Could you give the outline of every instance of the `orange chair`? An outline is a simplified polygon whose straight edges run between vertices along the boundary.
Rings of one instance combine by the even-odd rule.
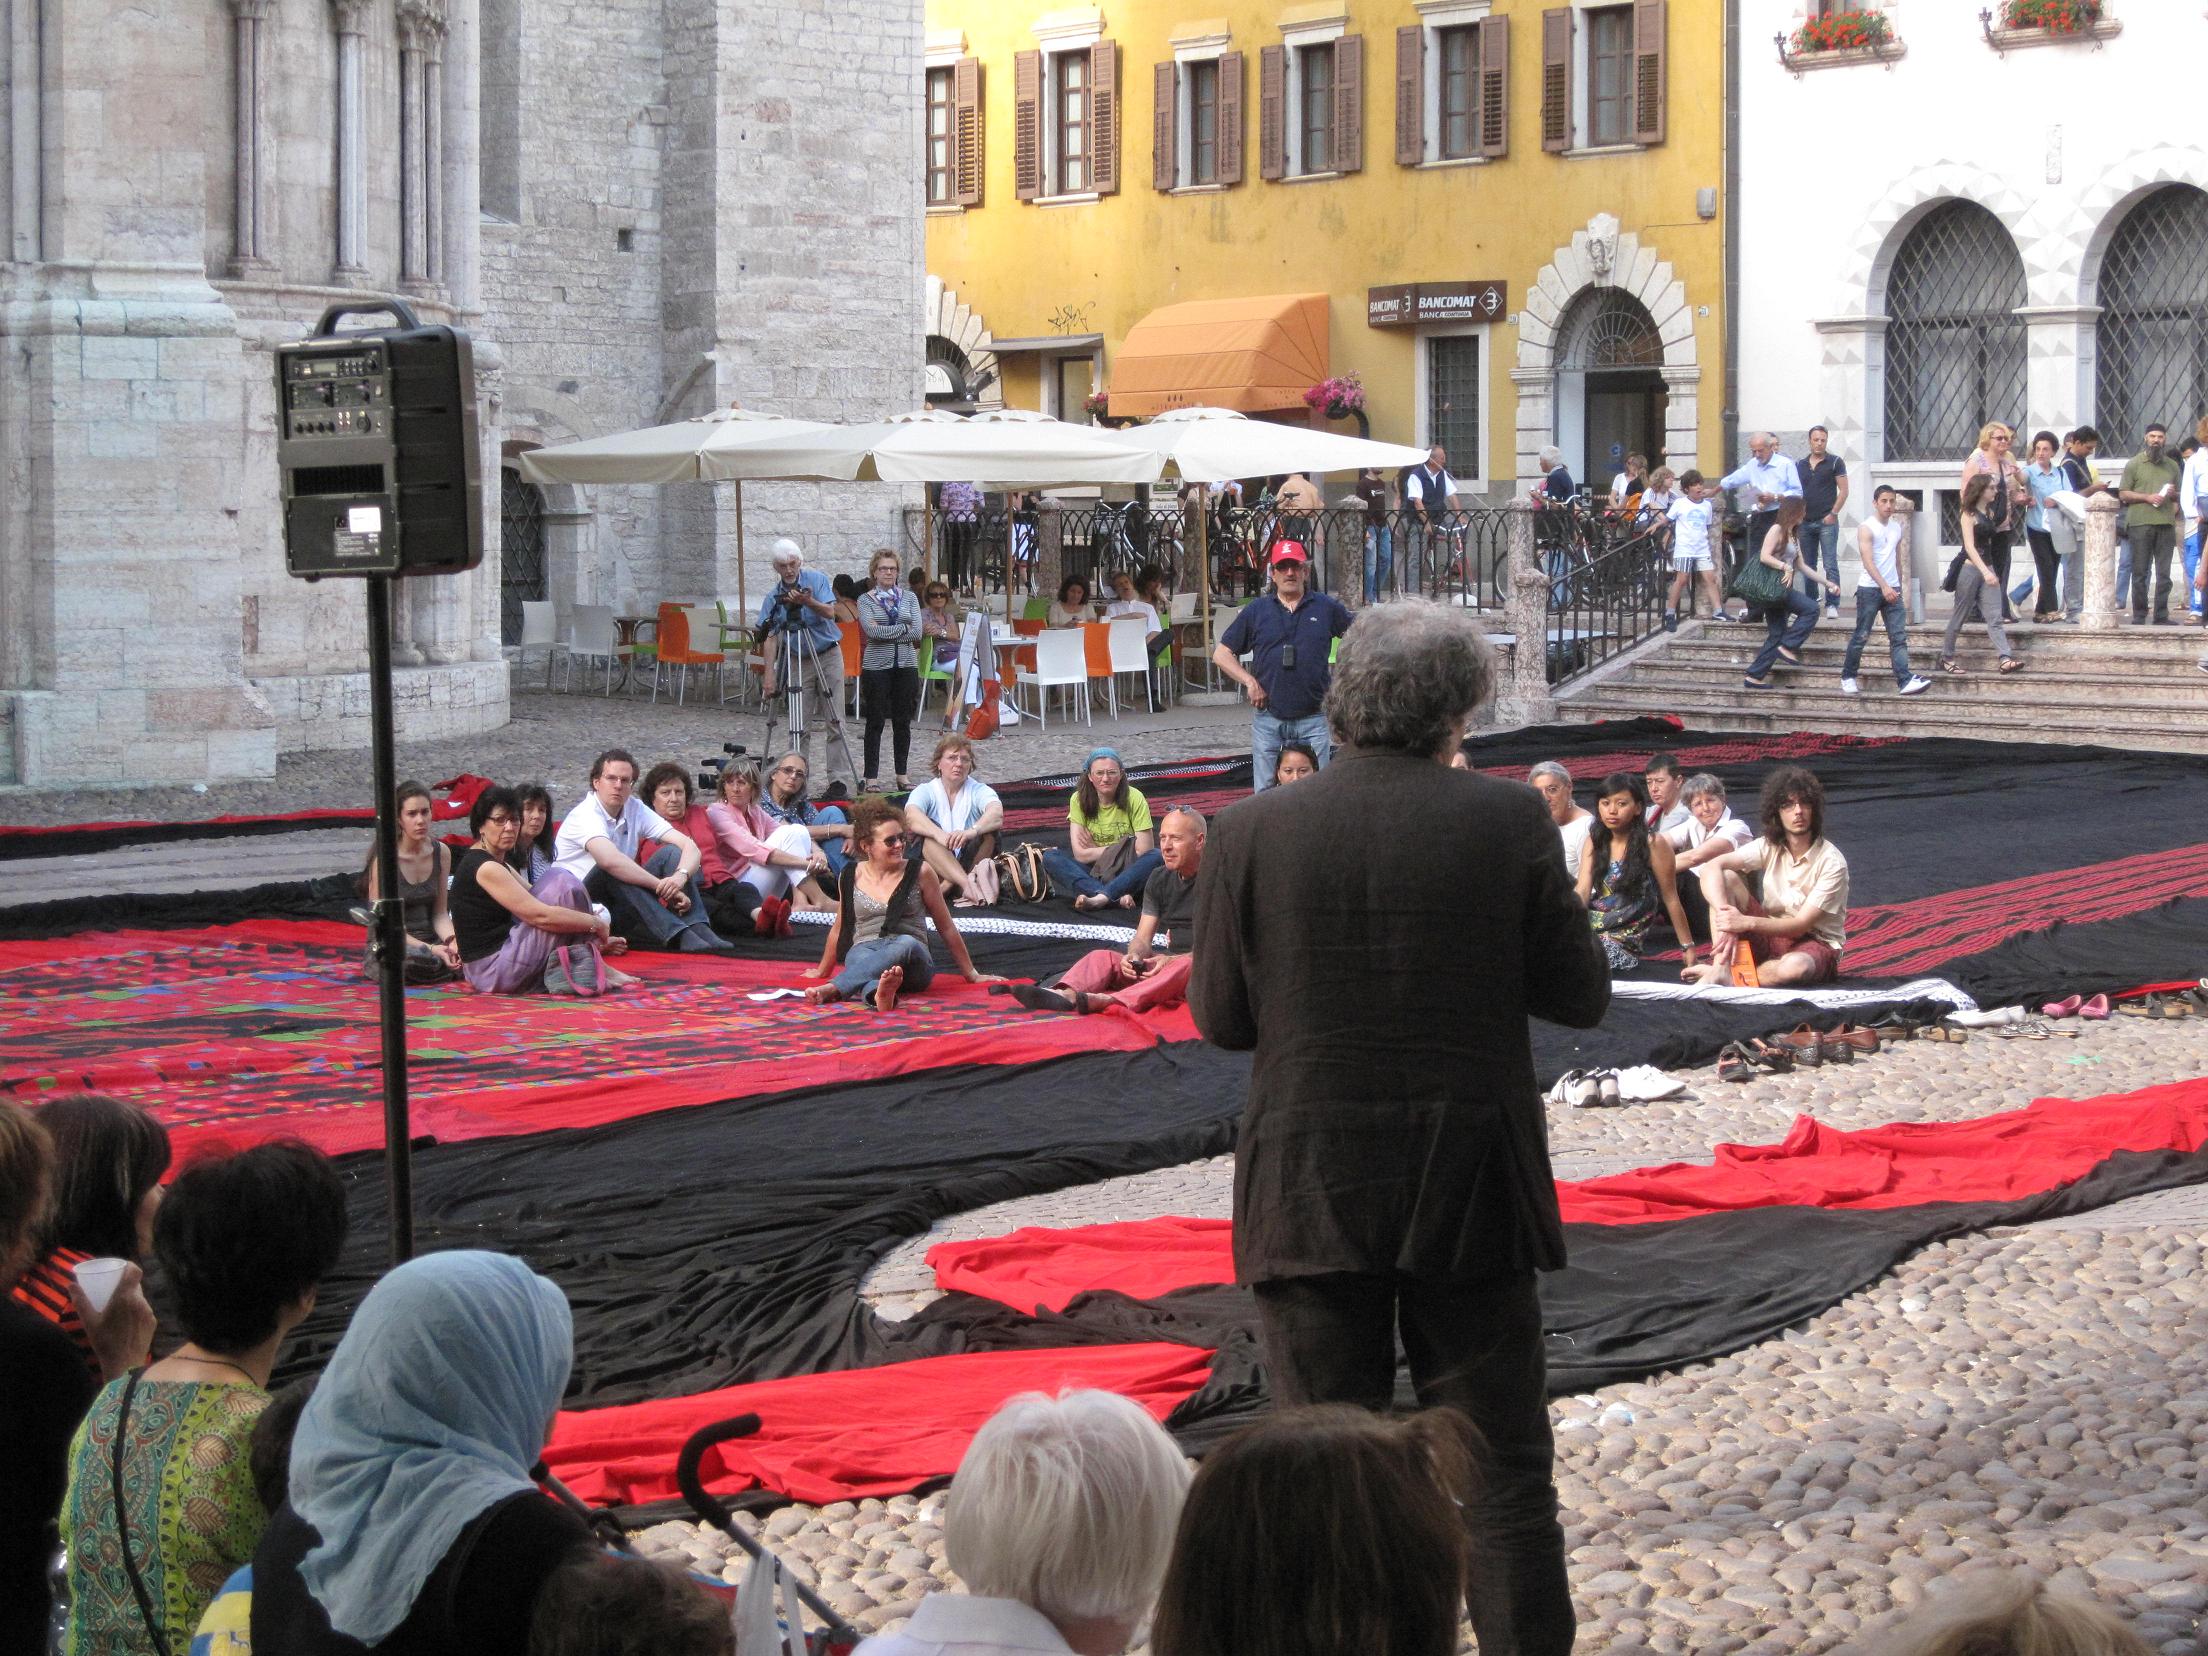
[[[1110,649],[1110,627],[1108,622],[1088,622],[1081,625],[1086,670],[1092,703],[1095,685],[1100,681],[1106,686],[1108,701],[1116,713]]]
[[[864,645],[864,632],[855,620],[838,623],[841,637],[841,648],[846,685],[850,699],[849,714],[856,719],[858,711],[858,697]]]
[[[1018,671],[1031,673],[1037,670],[1038,664],[1035,646],[1030,643],[1014,651],[1013,660]],[[1040,636],[1045,629],[1045,622],[1038,618],[1016,620],[1010,624],[1015,635],[1030,640]]]
[[[687,670],[690,665],[720,669],[725,661],[719,651],[705,652],[691,649],[689,613],[681,604],[664,602],[659,605],[656,632],[657,647],[653,663],[652,701],[656,703],[662,669],[670,664],[678,668],[678,706],[686,700]]]

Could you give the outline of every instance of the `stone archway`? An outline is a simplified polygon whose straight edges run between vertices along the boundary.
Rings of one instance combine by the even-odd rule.
[[[1539,271],[1519,310],[1517,363],[1511,377],[1517,390],[1516,477],[1529,480],[1539,477],[1538,451],[1553,443],[1572,449],[1560,435],[1560,380],[1569,343],[1560,332],[1575,303],[1591,291],[1612,290],[1644,309],[1661,349],[1661,361],[1653,366],[1664,387],[1663,448],[1667,463],[1679,469],[1698,463],[1700,370],[1691,304],[1671,265],[1609,214],[1598,214]]]
[[[987,410],[1003,407],[1000,368],[992,346],[992,334],[982,318],[959,300],[957,293],[932,274],[927,277],[923,304],[928,400]]]

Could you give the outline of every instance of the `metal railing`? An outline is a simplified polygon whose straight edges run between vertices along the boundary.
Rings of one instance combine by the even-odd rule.
[[[1536,554],[1548,576],[1546,679],[1551,686],[1582,675],[1662,630],[1666,595],[1672,578],[1668,538],[1663,523],[1581,505],[1541,510],[1535,522]]]

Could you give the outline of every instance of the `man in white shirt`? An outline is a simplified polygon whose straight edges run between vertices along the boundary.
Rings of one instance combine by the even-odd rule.
[[[1691,870],[1750,843],[1755,831],[1730,810],[1724,783],[1711,773],[1696,773],[1679,785],[1679,797],[1687,812],[1686,820],[1664,831],[1664,837],[1673,849],[1677,888],[1695,940],[1709,941],[1709,908],[1699,877],[1691,880],[1683,877]]]
[[[1729,497],[1736,488],[1749,492],[1747,556],[1755,557],[1776,518],[1780,502],[1787,497],[1802,498],[1804,493],[1797,468],[1791,459],[1777,452],[1777,440],[1770,431],[1757,431],[1750,439],[1751,458],[1719,481],[1718,490]]]
[[[1542,796],[1558,832],[1567,875],[1576,880],[1583,854],[1594,824],[1594,814],[1577,806],[1573,796],[1573,784],[1570,771],[1559,762],[1545,761],[1532,766],[1527,780]]]
[[[1845,858],[1824,835],[1824,792],[1818,779],[1803,767],[1783,764],[1766,777],[1759,814],[1763,832],[1743,847],[1712,857],[1699,871],[1712,933],[1711,959],[1704,965],[1688,964],[1681,976],[1688,981],[1714,985],[1735,977],[1735,953],[1745,949],[1754,963],[1753,982],[1762,986],[1811,985],[1835,981],[1844,947],[1850,876]],[[1761,875],[1760,890],[1752,893],[1745,876]]]
[[[636,760],[624,749],[602,752],[591,767],[590,792],[562,819],[555,842],[554,863],[581,880],[590,898],[608,908],[613,929],[634,946],[701,953],[734,954],[737,947],[712,929],[696,877],[701,861],[700,849],[690,837],[633,796],[637,775]],[[655,840],[659,848],[641,863],[636,859],[642,840]]]
[[[1931,682],[1911,672],[1906,645],[1907,607],[1905,592],[1908,520],[1896,512],[1897,494],[1888,484],[1874,490],[1872,515],[1858,527],[1858,544],[1862,570],[1855,592],[1857,615],[1842,666],[1841,689],[1846,696],[1860,694],[1858,667],[1873,624],[1883,619],[1889,640],[1891,664],[1899,694],[1918,695],[1929,689]]]
[[[1447,468],[1447,452],[1441,444],[1433,444],[1423,465],[1411,468],[1402,478],[1400,491],[1403,508],[1411,517],[1406,567],[1421,570],[1426,566],[1422,551],[1436,525],[1449,522],[1449,516],[1458,510],[1457,483]]]
[[[2187,605],[2197,623],[2203,615],[2203,596],[2197,581],[2202,551],[2202,536],[2204,520],[2203,499],[2208,496],[2208,440],[2203,440],[2195,433],[2199,446],[2186,458],[2180,484],[2179,505],[2182,516],[2183,558],[2190,597]],[[2200,429],[2208,432],[2208,418],[2200,422]]]
[[[1165,643],[1163,623],[1154,606],[1139,597],[1132,573],[1121,569],[1110,577],[1115,598],[1105,606],[1105,619],[1128,616],[1144,620],[1148,653],[1155,658]]]
[[[1689,813],[1681,798],[1682,768],[1673,756],[1659,753],[1651,757],[1644,766],[1644,778],[1651,800],[1644,814],[1649,832],[1667,834],[1689,821]]]

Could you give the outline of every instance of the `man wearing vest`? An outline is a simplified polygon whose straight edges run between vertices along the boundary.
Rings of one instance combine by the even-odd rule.
[[[1330,681],[1333,642],[1349,629],[1352,614],[1328,593],[1308,591],[1308,556],[1302,543],[1285,539],[1275,544],[1269,561],[1273,590],[1241,608],[1216,647],[1213,659],[1218,669],[1246,689],[1253,705],[1252,728],[1253,781],[1258,792],[1270,788],[1283,744],[1296,740],[1310,745],[1322,769],[1331,758],[1331,739],[1321,708]],[[1247,669],[1240,659],[1245,652],[1252,658]]]
[[[1446,450],[1438,443],[1430,448],[1426,462],[1405,472],[1400,488],[1404,508],[1415,516],[1414,543],[1405,562],[1423,583],[1431,573],[1446,575],[1446,571],[1428,572],[1421,550],[1430,542],[1431,530],[1457,509],[1457,484],[1446,468]]]

